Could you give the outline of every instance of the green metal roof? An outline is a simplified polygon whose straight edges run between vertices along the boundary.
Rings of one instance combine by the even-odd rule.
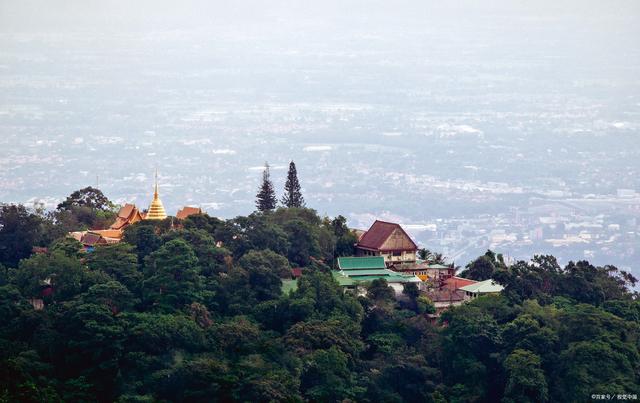
[[[490,279],[484,281],[468,285],[460,288],[460,290],[467,292],[482,294],[483,293],[497,293],[503,291],[504,287],[494,281]]]
[[[332,272],[333,277],[336,279],[341,286],[349,286],[366,283],[378,279],[384,279],[389,283],[422,282],[419,278],[415,276],[405,275],[386,269],[382,270],[369,270],[365,275],[364,271],[357,271],[353,270],[348,273],[344,271],[336,271]]]
[[[383,256],[375,256],[373,257],[338,257],[338,265],[339,269],[344,270],[374,269],[385,269],[386,267]]]
[[[351,269],[347,270],[342,270],[341,272],[342,274],[350,277],[354,276],[371,275],[379,275],[381,276],[394,274],[397,273],[387,269]]]
[[[297,279],[293,279],[289,280],[282,280],[282,286],[281,291],[282,289],[283,294],[287,294],[292,291],[296,291],[298,286],[297,283]]]

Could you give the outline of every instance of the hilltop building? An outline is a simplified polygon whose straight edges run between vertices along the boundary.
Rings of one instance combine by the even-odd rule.
[[[493,280],[489,279],[484,281],[479,282],[459,288],[459,290],[465,293],[465,299],[474,299],[482,295],[493,294],[497,294],[501,292],[504,288],[503,286],[497,283]]]
[[[373,256],[369,257],[342,257],[338,258],[338,270],[332,273],[334,277],[340,285],[348,289],[357,289],[359,286],[367,284],[376,279],[385,279],[394,290],[397,295],[401,294],[406,283],[414,283],[421,284],[422,282],[418,277],[411,275],[407,275],[393,271],[388,269],[382,256]],[[360,290],[365,291],[361,287]]]
[[[471,285],[478,283],[478,281],[473,280],[455,276],[452,276],[444,281],[443,288],[445,288],[453,291],[461,289],[463,287]]]
[[[185,206],[177,212],[176,217],[177,219],[181,220],[185,219],[190,216],[193,215],[203,214],[203,212],[201,208]]]
[[[127,227],[143,220],[162,220],[168,217],[162,202],[159,197],[158,182],[157,171],[155,172],[154,197],[147,212],[142,212],[133,204],[128,203],[121,207],[114,222],[108,229],[71,232],[69,235],[83,244],[85,250],[90,251],[94,249],[96,245],[101,245],[117,243],[121,241]],[[194,207],[185,207],[177,212],[177,219],[184,219],[192,215],[199,214],[203,214],[202,209]]]
[[[358,243],[356,244],[357,256],[361,257],[374,256],[381,256],[387,266],[393,266],[397,264],[416,263],[416,258],[417,246],[407,233],[402,228],[399,224],[376,220],[372,225],[359,239]]]
[[[409,274],[417,276],[423,281],[427,281],[436,285],[442,285],[444,281],[454,275],[456,269],[451,265],[445,265],[434,263],[433,265],[426,262],[420,262],[413,264],[403,264],[394,267],[394,270],[405,274]]]
[[[125,204],[119,211],[115,221],[110,227],[111,230],[121,231],[128,226],[144,219],[143,215],[141,213],[135,205],[131,204]]]

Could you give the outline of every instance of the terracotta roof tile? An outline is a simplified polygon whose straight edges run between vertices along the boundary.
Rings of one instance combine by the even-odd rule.
[[[444,287],[450,290],[456,290],[466,286],[471,285],[477,283],[477,281],[472,280],[464,278],[453,276],[454,277],[447,278],[444,282]]]
[[[119,230],[128,225],[129,221],[125,218],[119,217],[117,217],[115,222],[111,225],[110,229],[115,230]]]
[[[118,217],[126,219],[130,217],[134,211],[135,207],[135,205],[131,204],[124,204],[126,205],[122,206],[118,213]]]
[[[427,292],[427,296],[434,302],[458,302],[464,300],[464,293],[458,291],[446,289],[442,289],[440,290],[436,290]]]
[[[177,214],[176,213],[176,218],[180,219],[184,219],[191,215],[193,215],[202,214],[202,210],[201,208],[193,207],[189,207],[187,206],[180,210],[179,210]]]
[[[417,249],[417,247],[411,238],[402,228],[399,224],[376,220],[365,234],[359,239],[358,246],[363,248],[376,250],[380,249],[395,230],[400,229],[408,239],[413,247],[413,249]]]
[[[105,241],[102,237],[101,235],[95,233],[89,232],[83,236],[82,241],[83,245],[88,246],[92,246],[101,243],[105,243]]]

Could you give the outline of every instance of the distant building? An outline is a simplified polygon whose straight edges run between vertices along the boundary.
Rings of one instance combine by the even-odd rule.
[[[121,231],[128,226],[143,220],[143,216],[135,205],[131,204],[125,204],[119,211],[115,221],[110,227],[111,230]]]
[[[368,284],[372,281],[378,279],[384,279],[394,290],[395,294],[401,294],[406,283],[423,283],[417,276],[403,274],[387,269],[383,256],[373,256],[371,257],[342,257],[338,258],[338,271],[333,271],[332,273],[337,282],[342,286],[346,288],[355,290],[359,288],[359,292],[365,292],[364,287],[358,287]]]
[[[303,273],[302,268],[298,267],[291,269],[291,274],[292,278],[296,279],[302,277]]]
[[[110,244],[120,242],[127,227],[143,220],[161,220],[167,217],[164,207],[159,197],[158,191],[157,172],[156,173],[155,188],[154,197],[147,214],[142,213],[134,204],[124,204],[120,209],[113,224],[107,230],[96,230],[72,232],[68,235],[79,241],[87,251],[91,251],[98,245]],[[187,210],[186,214],[191,216],[191,210]]]
[[[441,313],[447,309],[452,306],[458,306],[463,304],[466,299],[463,291],[458,290],[454,290],[443,288],[441,289],[430,290],[424,293],[429,299],[433,302],[436,309],[435,317],[439,317]]]
[[[121,231],[115,230],[98,230],[94,231],[83,231],[73,232],[68,235],[80,242],[83,246],[84,250],[88,252],[92,252],[96,246],[101,245],[113,244],[120,242],[122,236]],[[112,232],[119,236],[115,237],[110,237],[104,234],[108,234]]]
[[[80,242],[87,251],[92,251],[96,245],[117,243],[121,241],[124,229],[129,226],[135,223],[143,220],[143,216],[134,204],[125,204],[118,212],[115,222],[111,225],[109,229],[102,230],[79,231],[70,233],[69,235]]]
[[[431,264],[424,262],[420,262],[422,263],[396,265],[393,269],[401,273],[414,275],[418,277],[423,281],[428,281],[435,284],[441,284],[448,278],[452,277],[455,273],[455,268],[450,265],[435,264]]]
[[[201,208],[185,206],[180,210],[177,212],[176,217],[177,219],[182,220],[192,215],[196,215],[203,214],[203,212]]]
[[[138,209],[134,204],[126,204],[121,207],[115,222],[109,228],[110,230],[122,232],[125,228],[140,221],[144,219],[142,215]]]
[[[38,298],[32,298],[27,301],[33,306],[34,310],[43,310],[44,308],[44,302],[42,299]]]
[[[482,295],[491,294],[497,294],[501,292],[504,288],[503,286],[497,283],[493,280],[489,279],[484,281],[479,282],[469,285],[461,287],[459,290],[465,292],[465,299],[474,299]]]
[[[457,290],[463,287],[477,283],[477,281],[456,276],[452,276],[443,282],[443,288],[451,290]]]
[[[381,256],[387,266],[392,266],[396,264],[411,263],[416,263],[416,258],[417,246],[407,233],[405,232],[399,224],[376,220],[369,229],[360,238],[356,245],[357,251],[357,256],[363,257],[368,256]]]

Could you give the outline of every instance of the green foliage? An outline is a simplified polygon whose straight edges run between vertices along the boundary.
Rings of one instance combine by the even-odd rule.
[[[58,205],[54,214],[55,220],[63,224],[67,232],[82,229],[103,229],[108,227],[114,221],[116,214],[114,204],[98,189],[91,187],[87,187],[74,192],[63,202]]]
[[[305,366],[303,374],[301,376],[301,388],[306,398],[315,401],[340,401],[346,398],[351,398],[355,397],[353,385],[352,375],[347,365],[348,361],[346,355],[334,346],[324,350],[318,350],[311,354],[305,361]]]
[[[140,297],[143,275],[139,269],[135,252],[134,247],[126,243],[100,246],[91,253],[87,255],[87,262],[89,269],[105,273],[115,280],[127,287],[130,292],[139,297]]]
[[[297,170],[294,162],[290,161],[289,168],[287,178],[285,185],[285,190],[284,194],[282,198],[282,204],[286,207],[290,208],[293,207],[297,208],[304,207],[305,202],[303,197],[301,193],[301,188],[297,176]]]
[[[424,248],[420,248],[417,252],[418,258],[430,264],[437,264],[446,265],[446,257],[441,253],[432,252],[428,249]]]
[[[246,269],[248,276],[248,284],[254,292],[257,300],[260,301],[277,298],[281,293],[282,282],[281,277],[290,275],[290,269],[287,259],[270,251],[251,251],[242,257],[239,263],[242,267]]]
[[[509,267],[501,267],[491,275],[494,279],[505,286],[504,294],[513,301],[519,303],[528,299],[536,299],[544,304],[551,303],[553,299],[561,296],[570,300],[598,305],[608,301],[630,299],[632,295],[627,290],[635,285],[637,280],[631,275],[612,266],[596,267],[585,261],[571,262],[562,269],[553,256],[535,256],[530,263],[521,261]]]
[[[317,237],[317,229],[302,220],[289,221],[284,228],[288,235],[288,240],[290,245],[288,253],[288,257],[290,261],[301,266],[309,265],[312,257],[318,255],[320,251],[320,246]]]
[[[331,220],[327,219],[323,226],[327,227],[332,232],[335,237],[335,257],[348,256],[355,256],[355,246],[358,240],[358,239],[355,233],[346,226],[346,218],[340,215]]]
[[[200,299],[199,291],[201,279],[197,269],[198,260],[193,250],[185,240],[177,239],[167,243],[151,254],[145,260],[145,267],[143,287],[143,300],[146,305],[154,306],[162,310],[168,310],[179,309]]]
[[[343,217],[321,219],[313,209],[290,207],[224,221],[195,215],[172,227],[170,220],[138,223],[127,228],[124,243],[96,247],[92,253],[83,253],[73,239],[61,238],[65,224],[14,206],[2,211],[9,225],[0,229],[10,246],[22,238],[30,247],[9,257],[13,262],[0,267],[0,401],[118,401],[224,401],[503,402],[587,401],[593,393],[633,393],[640,388],[640,304],[632,288],[636,278],[611,266],[598,267],[583,261],[560,267],[553,256],[536,256],[530,261],[509,266],[491,250],[468,265],[466,274],[476,278],[492,278],[506,287],[500,295],[484,296],[444,312],[437,323],[430,322],[436,307],[417,286],[408,283],[398,297],[384,279],[368,284],[365,295],[343,291],[332,276],[330,267],[336,256],[353,254],[354,235]],[[291,266],[303,267],[296,290],[282,294],[282,279],[291,277]],[[49,246],[49,252],[30,256],[33,245]],[[426,251],[428,259],[437,260],[439,255]]]
[[[272,180],[271,182],[269,167],[268,163],[265,163],[265,167],[263,173],[261,186],[259,191],[256,197],[256,207],[258,211],[263,212],[268,212],[274,210],[276,207],[277,201],[274,190]]]
[[[39,298],[44,295],[48,295],[46,300],[56,302],[68,301],[85,291],[92,285],[106,279],[91,274],[80,262],[76,257],[67,256],[61,250],[47,255],[35,255],[28,259],[21,261],[19,269],[16,271],[14,279],[16,285],[24,296],[31,298]],[[44,293],[45,289],[50,289],[50,295]]]
[[[418,313],[421,313],[432,314],[436,313],[436,308],[433,302],[426,296],[422,295],[423,296],[419,296],[416,300],[416,304]]]
[[[539,356],[527,350],[517,349],[512,352],[504,361],[504,366],[507,377],[507,382],[504,394],[503,402],[523,403],[532,402],[530,403],[544,402],[548,401],[548,392],[546,380],[544,372],[541,368],[541,361]]]
[[[0,264],[9,267],[17,267],[20,260],[30,256],[33,247],[41,244],[44,236],[44,221],[42,217],[29,211],[22,205],[0,205]]]
[[[58,251],[64,254],[69,257],[79,257],[84,253],[83,247],[81,243],[75,239],[70,237],[65,237],[57,240],[52,244],[50,248],[52,252]]]
[[[376,279],[371,282],[368,288],[367,293],[367,297],[372,300],[378,303],[389,302],[393,301],[395,298],[395,294],[394,290],[390,287],[385,279]]]
[[[497,255],[489,249],[484,255],[479,257],[467,265],[465,270],[461,274],[461,276],[467,278],[478,281],[486,280],[492,278],[496,270],[506,268],[505,264],[501,255]]]
[[[150,221],[141,221],[125,228],[123,239],[126,243],[135,247],[140,262],[144,261],[145,258],[160,247],[162,242],[156,223]]]
[[[86,187],[72,193],[64,202],[60,203],[57,207],[58,210],[68,210],[74,207],[87,207],[93,209],[105,211],[112,210],[114,206],[104,194],[98,189],[91,187]]]
[[[215,217],[212,217],[207,214],[196,214],[188,216],[183,222],[183,225],[186,230],[202,230],[210,234],[215,233],[216,229],[220,227],[224,222]]]

